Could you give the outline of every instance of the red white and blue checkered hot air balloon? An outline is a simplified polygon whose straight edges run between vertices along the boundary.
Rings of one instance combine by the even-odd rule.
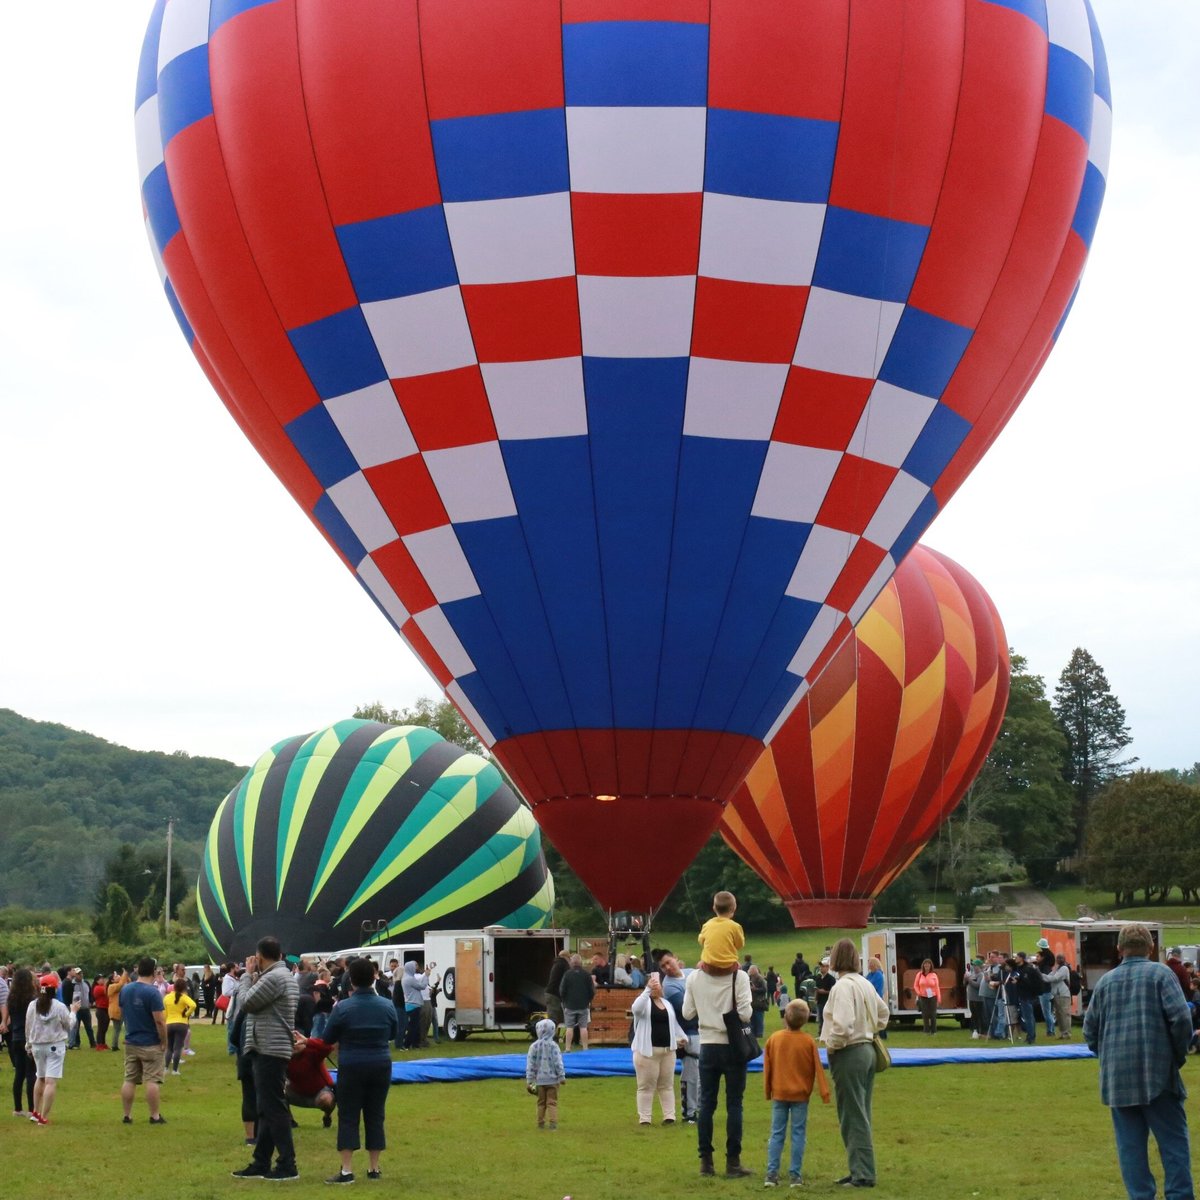
[[[526,793],[542,825],[607,908],[655,906],[718,822],[722,806],[820,668],[1005,423],[1049,352],[1076,288],[1101,205],[1111,120],[1105,56],[1086,0],[222,0],[158,0],[146,38],[136,96],[143,202],[169,300],[199,362],[242,429]]]

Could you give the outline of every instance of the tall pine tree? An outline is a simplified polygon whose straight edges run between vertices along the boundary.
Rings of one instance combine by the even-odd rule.
[[[1088,810],[1093,799],[1105,785],[1123,774],[1137,759],[1119,757],[1132,740],[1123,707],[1112,692],[1104,671],[1087,650],[1076,647],[1055,688],[1054,712],[1068,741],[1068,760],[1065,775],[1075,794],[1076,851],[1081,854],[1085,847]]]

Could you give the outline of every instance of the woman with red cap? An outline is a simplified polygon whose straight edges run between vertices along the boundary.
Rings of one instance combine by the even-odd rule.
[[[55,997],[61,982],[57,974],[49,973],[40,978],[38,997],[29,1004],[26,1014],[26,1039],[36,1067],[32,1120],[41,1125],[46,1125],[55,1096],[58,1079],[62,1078],[67,1043],[71,1029],[71,1015],[66,1006]]]

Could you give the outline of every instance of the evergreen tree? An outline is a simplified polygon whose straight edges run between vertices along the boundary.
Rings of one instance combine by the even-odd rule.
[[[134,906],[128,894],[120,884],[111,882],[106,889],[104,903],[93,924],[93,931],[98,941],[104,943],[114,943],[125,946],[133,945],[138,935],[138,926]]]
[[[1125,718],[1125,711],[1111,690],[1103,669],[1086,650],[1076,647],[1055,688],[1054,712],[1067,738],[1068,750],[1066,777],[1074,792],[1077,853],[1084,852],[1089,808],[1094,797],[1109,783],[1120,776],[1137,761],[1136,756],[1122,760],[1120,756],[1132,740]]]

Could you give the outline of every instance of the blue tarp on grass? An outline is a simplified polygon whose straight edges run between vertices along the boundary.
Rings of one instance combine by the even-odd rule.
[[[892,1051],[893,1064],[896,1068],[946,1065],[1043,1061],[1093,1058],[1091,1052],[1081,1043],[1034,1045],[993,1043],[987,1046],[937,1049],[896,1049]],[[524,1053],[487,1055],[453,1058],[431,1058],[393,1062],[392,1082],[404,1084],[473,1081],[492,1079],[524,1079],[526,1059]],[[567,1078],[634,1076],[631,1051],[625,1048],[598,1048],[586,1051],[575,1051],[565,1056]],[[762,1071],[760,1059],[750,1064],[749,1071]],[[822,1061],[827,1062],[822,1048]]]

